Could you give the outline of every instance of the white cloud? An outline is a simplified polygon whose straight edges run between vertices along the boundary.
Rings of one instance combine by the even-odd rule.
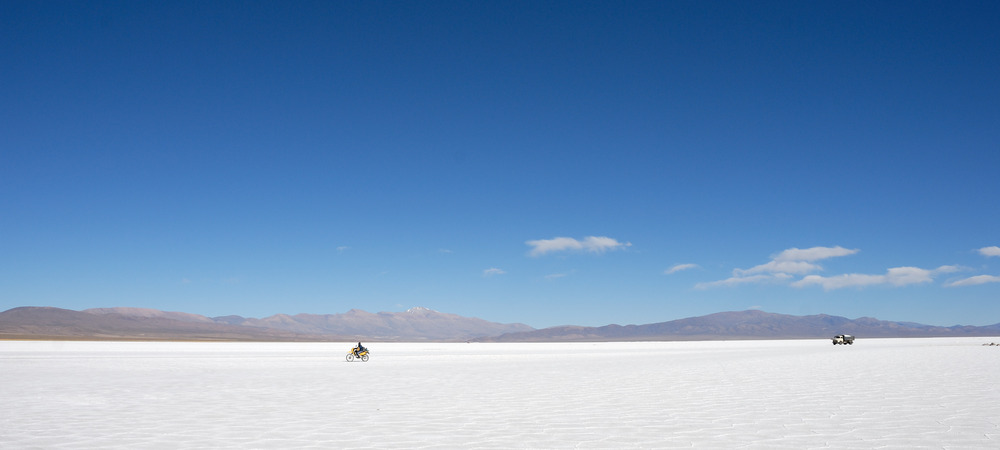
[[[783,273],[775,274],[763,274],[748,276],[735,276],[727,279],[704,283],[699,283],[695,285],[695,289],[705,289],[715,287],[729,287],[747,284],[785,281],[793,276]]]
[[[836,247],[814,247],[805,249],[793,248],[787,249],[772,257],[772,261],[746,269],[733,269],[733,277],[715,282],[697,284],[695,288],[704,288],[718,286],[733,286],[752,283],[780,281],[788,280],[794,275],[803,275],[823,270],[821,266],[813,262],[834,257],[851,255],[857,253],[858,249],[847,249],[836,245]]]
[[[627,242],[623,243],[612,238],[601,236],[589,236],[581,240],[565,237],[558,237],[551,239],[547,239],[526,241],[526,244],[534,248],[528,253],[532,256],[540,256],[548,253],[564,251],[584,251],[594,253],[603,253],[607,251],[621,249],[632,245]]]
[[[967,270],[969,269],[961,266],[949,265],[943,265],[934,270],[934,274],[943,273],[951,273],[958,272],[963,270]]]
[[[762,273],[770,273],[803,274],[822,270],[821,266],[812,262],[835,257],[851,255],[857,253],[858,249],[848,249],[838,246],[836,247],[814,247],[805,249],[793,248],[787,249],[773,257],[772,261],[747,269],[734,269],[734,276],[741,276]]]
[[[885,277],[887,283],[896,286],[904,286],[914,284],[928,283],[933,281],[934,272],[932,271],[915,267],[898,267],[896,268],[889,268]]]
[[[338,253],[342,253],[351,248],[348,246],[339,246],[335,249]]]
[[[848,287],[857,287],[880,284],[884,282],[884,277],[880,275],[850,274],[845,274],[831,277],[825,277],[817,275],[809,275],[796,282],[792,283],[792,286],[799,287],[803,287],[811,285],[820,285],[826,290],[838,289]]]
[[[848,249],[838,246],[836,247],[814,247],[806,249],[792,248],[785,250],[773,258],[776,261],[814,261],[836,257],[852,255],[860,251],[857,249]]]
[[[547,279],[556,279],[561,278],[567,276],[567,274],[565,273],[553,273],[555,274],[550,274],[545,276],[544,278]]]
[[[768,263],[759,265],[749,269],[734,269],[733,276],[742,276],[763,273],[777,273],[800,274],[805,274],[823,269],[818,265],[803,261],[794,261],[788,260],[782,261],[774,260]]]
[[[934,277],[942,273],[950,273],[958,271],[960,267],[947,265],[931,270],[914,267],[901,267],[891,268],[883,275],[861,274],[846,274],[829,277],[817,275],[810,275],[790,285],[797,287],[804,287],[814,285],[820,286],[825,290],[832,290],[853,287],[859,288],[877,285],[889,285],[899,287],[932,282]]]
[[[533,247],[530,253],[533,256],[539,256],[547,253],[568,250],[579,250],[583,247],[581,242],[572,238],[558,237],[553,239],[527,241],[526,244]]]
[[[926,269],[910,266],[890,268],[883,274],[870,274],[852,273],[830,276],[812,274],[824,270],[816,261],[858,253],[859,249],[851,249],[837,247],[814,247],[805,249],[793,248],[787,249],[773,256],[771,261],[746,269],[733,269],[732,277],[722,280],[697,284],[694,288],[701,289],[724,286],[728,287],[749,284],[786,282],[798,276],[803,277],[789,284],[795,287],[820,286],[826,291],[853,287],[858,288],[880,285],[898,287],[930,283],[939,275],[969,270],[965,267],[954,265],[943,265],[934,269]],[[952,282],[946,286],[961,286],[994,282],[998,281],[988,276],[980,276]],[[994,247],[979,249],[985,255],[989,255]]]
[[[986,275],[978,275],[949,283],[944,286],[949,287],[958,287],[978,285],[983,284],[1000,282],[1000,276]]]
[[[989,257],[1000,256],[1000,247],[996,246],[991,246],[989,247],[984,247],[979,249],[978,251],[981,255]]]
[[[501,275],[507,273],[503,270],[498,268],[490,268],[483,271],[483,276],[488,276]]]
[[[699,265],[691,263],[687,263],[683,264],[677,264],[668,269],[663,272],[666,274],[672,274],[681,271],[685,270],[694,269],[700,267]]]

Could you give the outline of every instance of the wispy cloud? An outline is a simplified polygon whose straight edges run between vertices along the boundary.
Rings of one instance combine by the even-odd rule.
[[[989,247],[984,247],[979,249],[978,251],[981,255],[989,257],[1000,257],[1000,247],[996,246],[991,246]]]
[[[556,279],[565,277],[569,274],[563,273],[553,273],[555,274],[550,274],[545,276],[544,278],[547,279]]]
[[[988,275],[979,275],[957,280],[944,285],[947,287],[959,287],[979,285],[1000,282],[1000,276]],[[978,253],[986,257],[1000,257],[1000,247],[996,246],[991,246],[978,249]]]
[[[747,284],[787,281],[797,275],[803,275],[823,270],[815,261],[836,257],[852,255],[860,251],[856,249],[849,249],[839,246],[834,247],[813,247],[804,249],[794,248],[787,249],[771,257],[771,261],[746,269],[733,269],[732,277],[722,280],[697,284],[696,288],[703,289],[713,287],[728,287]]]
[[[487,276],[488,277],[497,275],[501,275],[507,273],[503,270],[498,268],[488,268],[490,269],[485,269],[483,272],[483,276]]]
[[[785,250],[773,258],[776,261],[814,261],[836,257],[852,255],[860,251],[857,249],[847,249],[840,246],[835,247],[814,247],[806,249],[793,248]]]
[[[822,267],[813,261],[856,254],[859,249],[848,249],[838,246],[836,247],[814,247],[805,249],[793,248],[787,249],[772,258],[770,262],[747,269],[734,269],[734,276],[740,276],[764,273],[780,273],[800,275],[822,270]]]
[[[339,246],[335,248],[338,253],[342,253],[346,251],[351,248],[348,246]]]
[[[748,284],[776,283],[786,281],[792,277],[792,275],[781,273],[775,274],[763,274],[747,276],[736,276],[721,280],[711,282],[699,283],[695,285],[695,289],[706,289],[716,287],[731,287]]]
[[[743,276],[764,273],[804,274],[822,270],[822,266],[804,261],[781,261],[774,260],[748,269],[734,269],[733,276]]]
[[[663,274],[671,274],[682,271],[687,270],[694,269],[700,267],[699,265],[691,263],[685,263],[683,264],[677,264],[665,270]]]
[[[615,239],[603,236],[589,236],[579,240],[567,237],[558,237],[551,239],[546,239],[526,241],[526,244],[532,248],[528,255],[537,257],[550,253],[568,251],[580,251],[594,253],[602,253],[613,250],[617,250],[632,246],[629,242],[620,242]]]
[[[944,285],[947,287],[958,287],[978,285],[990,283],[996,283],[1000,282],[1000,276],[986,275],[980,275],[958,280]]]
[[[935,276],[944,273],[952,273],[961,269],[956,266],[942,266],[935,269],[929,270],[916,267],[901,267],[891,268],[884,274],[880,275],[851,273],[829,277],[817,275],[810,275],[790,285],[797,287],[805,287],[815,285],[821,286],[825,290],[831,290],[854,287],[858,288],[877,285],[889,285],[898,287],[932,282]]]

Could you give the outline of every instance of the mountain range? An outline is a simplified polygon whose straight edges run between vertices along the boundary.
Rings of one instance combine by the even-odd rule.
[[[1000,323],[982,327],[957,325],[950,327],[933,326],[914,323],[885,321],[867,317],[852,319],[822,314],[818,315],[798,316],[770,313],[757,310],[723,312],[703,316],[643,325],[610,325],[599,327],[561,326],[476,339],[483,342],[541,342],[564,341],[667,341],[692,340],[784,339],[828,338],[838,334],[848,334],[868,338],[911,337],[949,337],[1000,336]]]
[[[152,309],[123,307],[88,309],[80,311],[48,307],[19,307],[0,313],[0,339],[90,339],[187,340],[278,341],[341,341],[364,340],[389,341],[465,341],[474,338],[529,331],[534,328],[521,324],[502,324],[435,311],[425,308],[412,308],[404,312],[387,312],[371,313],[354,309],[343,314],[316,315],[312,314],[279,314],[260,319],[237,316],[208,317],[184,312],[168,312]]]
[[[370,312],[354,309],[342,314],[279,314],[260,319],[236,316],[208,317],[195,314],[126,307],[89,309],[80,311],[48,307],[19,307],[0,313],[0,339],[101,340],[276,341],[340,341],[539,342],[713,340],[827,338],[837,334],[852,334],[861,338],[1000,336],[1000,325],[943,327],[904,322],[885,321],[866,317],[855,319],[826,315],[794,316],[754,310],[721,313],[642,325],[608,325],[599,327],[563,326],[538,329],[519,323],[505,324],[440,312],[418,307],[402,312]]]

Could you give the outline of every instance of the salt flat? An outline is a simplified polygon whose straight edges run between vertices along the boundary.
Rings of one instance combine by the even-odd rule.
[[[627,343],[500,344],[443,344],[369,343],[373,358],[368,363],[344,361],[350,343],[218,343],[0,342],[0,448],[586,448],[828,448],[969,449],[1000,448],[1000,347],[981,346],[998,338],[860,339],[852,346],[832,346],[829,340]]]

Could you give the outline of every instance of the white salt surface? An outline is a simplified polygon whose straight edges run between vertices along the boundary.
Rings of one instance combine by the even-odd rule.
[[[369,363],[344,361],[350,343],[194,343],[0,342],[0,448],[323,448],[725,448],[786,449],[915,448],[973,449],[1000,448],[1000,347],[981,346],[998,338],[964,339],[859,339],[854,346],[834,346],[827,340],[636,343],[510,344],[368,344],[373,354]]]

